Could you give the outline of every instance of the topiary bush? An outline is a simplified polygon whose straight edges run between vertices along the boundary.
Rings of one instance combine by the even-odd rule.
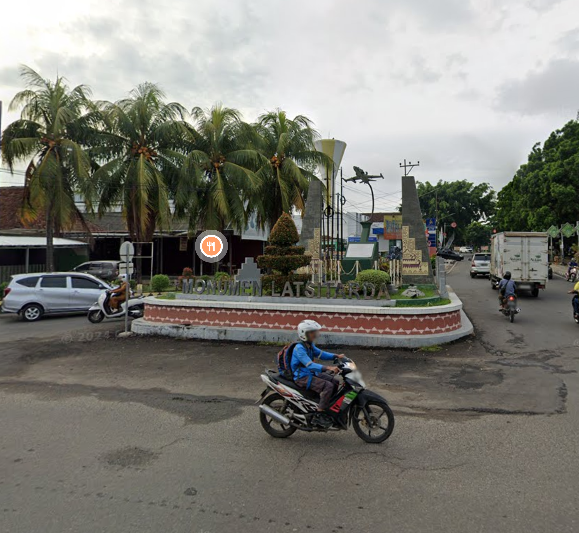
[[[152,277],[151,282],[151,290],[155,292],[162,292],[167,290],[171,287],[171,283],[170,279],[167,275],[159,274]]]
[[[265,249],[265,254],[257,258],[257,263],[259,267],[268,271],[262,278],[265,291],[270,290],[272,282],[275,283],[276,290],[281,290],[287,281],[307,281],[309,278],[307,274],[295,274],[294,271],[311,263],[311,256],[305,254],[304,247],[296,246],[299,236],[295,224],[289,214],[283,213],[272,229],[269,238],[269,244]]]
[[[390,281],[390,276],[386,271],[369,269],[360,271],[357,276],[355,281],[359,284],[368,283],[372,283],[377,288],[379,288],[381,284],[388,284]]]

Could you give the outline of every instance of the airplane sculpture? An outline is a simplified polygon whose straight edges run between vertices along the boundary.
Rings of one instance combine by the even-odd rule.
[[[372,186],[371,182],[378,179],[383,179],[384,177],[382,174],[378,175],[370,175],[362,169],[356,166],[353,166],[356,175],[350,178],[345,179],[344,181],[350,181],[354,183],[361,182],[369,186],[371,192],[372,200],[372,215],[374,212],[374,195]]]

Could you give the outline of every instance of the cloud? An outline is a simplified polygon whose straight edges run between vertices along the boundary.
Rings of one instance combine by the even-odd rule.
[[[563,53],[568,56],[575,56],[579,55],[579,29],[574,29],[564,33],[562,36],[557,39],[556,44],[559,49]]]
[[[528,0],[527,5],[532,9],[539,12],[544,12],[549,11],[562,2],[562,0]]]
[[[554,114],[571,118],[573,114],[579,107],[579,60],[567,59],[556,59],[551,61],[542,69],[531,72],[523,79],[510,81],[502,85],[499,91],[497,106],[500,110],[530,115],[546,114]]]

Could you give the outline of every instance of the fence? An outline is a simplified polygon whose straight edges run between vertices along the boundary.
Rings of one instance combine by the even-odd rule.
[[[26,270],[24,265],[4,265],[0,267],[0,283],[9,281],[11,276],[18,274],[26,273],[25,270]],[[28,273],[40,272],[44,272],[46,268],[45,264],[30,264],[28,267]]]

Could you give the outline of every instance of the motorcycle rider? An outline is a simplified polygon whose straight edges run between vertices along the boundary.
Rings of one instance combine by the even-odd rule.
[[[335,366],[327,366],[314,362],[315,357],[321,360],[332,360],[336,358],[342,359],[345,354],[335,354],[321,350],[313,344],[323,326],[312,320],[304,320],[298,326],[298,335],[301,342],[296,345],[293,351],[291,365],[295,383],[301,388],[316,391],[320,396],[318,412],[312,419],[312,423],[322,427],[330,427],[333,421],[322,412],[329,408],[331,398],[340,383],[328,373],[335,374],[339,372],[339,368]]]
[[[504,275],[499,284],[499,299],[501,306],[501,310],[504,309],[506,303],[509,296],[516,296],[516,284],[511,278],[511,272],[507,271]]]
[[[569,293],[567,294],[574,294],[574,296],[572,300],[572,304],[575,318],[579,317],[579,281],[577,282],[576,282],[572,290],[567,292]]]
[[[576,261],[574,256],[573,256],[568,264],[567,277],[568,280],[571,273],[571,269],[575,267],[575,269],[578,265],[577,261]]]
[[[122,283],[117,287],[113,288],[110,292],[109,307],[114,312],[118,312],[122,303],[126,301],[127,289],[127,285],[128,283],[126,274],[121,274],[118,278]]]

